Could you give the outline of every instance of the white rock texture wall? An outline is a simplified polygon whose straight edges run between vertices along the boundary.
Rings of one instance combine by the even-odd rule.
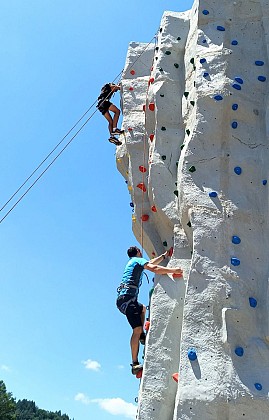
[[[174,253],[169,264],[184,267],[184,281],[163,276],[155,279],[155,287],[151,304],[151,323],[147,340],[137,419],[142,420],[232,419],[269,420],[269,348],[268,279],[269,257],[268,195],[269,169],[268,136],[269,129],[268,91],[269,0],[221,0],[200,1],[196,0],[191,10],[185,13],[165,12],[162,18],[156,45],[130,43],[122,83],[123,126],[126,131],[124,144],[117,149],[117,167],[127,181],[133,208],[133,231],[150,257],[174,246]],[[171,378],[174,372],[179,372],[178,384]]]

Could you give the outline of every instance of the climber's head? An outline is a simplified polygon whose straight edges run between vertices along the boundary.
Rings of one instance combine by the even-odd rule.
[[[142,255],[141,252],[139,248],[135,246],[131,246],[127,251],[128,256],[131,258],[136,256],[140,256]]]

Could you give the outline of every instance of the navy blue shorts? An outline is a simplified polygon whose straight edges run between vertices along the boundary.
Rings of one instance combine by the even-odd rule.
[[[119,310],[124,314],[125,314],[129,323],[133,329],[137,327],[142,327],[141,315],[143,310],[143,304],[139,303],[137,300],[137,298],[129,295],[124,295],[118,297],[116,304]]]

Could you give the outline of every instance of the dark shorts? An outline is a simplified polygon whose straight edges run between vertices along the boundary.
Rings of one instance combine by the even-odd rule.
[[[106,101],[102,101],[98,102],[97,106],[98,110],[102,113],[103,116],[109,109],[109,107],[113,104],[109,101],[105,100]]]
[[[137,298],[129,295],[123,295],[125,296],[120,296],[117,300],[116,304],[119,310],[124,314],[125,314],[129,323],[133,329],[137,327],[142,327],[141,314],[143,310],[143,305],[137,301]]]

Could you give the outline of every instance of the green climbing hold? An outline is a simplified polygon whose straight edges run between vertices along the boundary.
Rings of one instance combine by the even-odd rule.
[[[191,58],[190,63],[193,64],[194,64],[194,60],[195,62],[194,58]]]
[[[179,68],[179,64],[178,63],[174,63],[175,68]]]
[[[164,97],[164,94],[160,94],[160,97]]]
[[[184,148],[185,144],[182,144],[180,147],[181,150]]]
[[[166,156],[164,155],[162,155],[162,160],[166,160]]]
[[[190,130],[188,129],[187,128],[186,132],[189,137],[190,134]]]
[[[184,92],[184,95],[186,99],[189,95],[189,92],[185,91],[187,92]]]
[[[188,227],[191,227],[191,223],[190,220],[187,224]]]
[[[191,105],[194,106],[195,105],[195,101],[190,101]]]
[[[171,51],[166,51],[165,54],[167,55],[171,55]]]
[[[181,40],[181,37],[177,37],[177,40]]]
[[[174,193],[178,198],[178,191],[176,190],[175,189]]]
[[[161,129],[162,131],[166,131],[166,127],[162,126]]]
[[[189,172],[193,173],[193,172],[197,171],[196,170],[195,166],[191,166],[189,169]]]
[[[167,241],[163,241],[163,246],[167,247]]]

